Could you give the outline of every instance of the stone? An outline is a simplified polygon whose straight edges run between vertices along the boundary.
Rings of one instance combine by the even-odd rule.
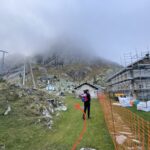
[[[55,109],[57,111],[67,111],[67,107],[65,106],[61,106]]]
[[[5,150],[5,144],[0,144],[0,150]]]
[[[61,113],[57,113],[56,116],[58,117],[60,114]]]
[[[14,94],[15,93],[11,91],[9,94],[11,95],[9,96],[13,96]]]
[[[67,107],[65,106],[61,106],[61,110],[63,111],[67,111]]]
[[[10,104],[4,114],[4,115],[8,115],[8,114],[11,110]]]
[[[116,136],[116,142],[121,145],[126,141],[127,137],[123,135],[118,135],[120,136]]]
[[[24,95],[20,92],[18,94],[19,99],[20,98]]]
[[[54,113],[54,109],[53,108],[49,108],[49,110],[53,115]]]
[[[132,141],[138,144],[142,143],[139,141],[140,140],[132,139]]]
[[[52,118],[52,117],[46,107],[43,111],[43,114],[45,117]]]
[[[128,135],[132,135],[132,133],[128,132],[118,132],[121,134]]]

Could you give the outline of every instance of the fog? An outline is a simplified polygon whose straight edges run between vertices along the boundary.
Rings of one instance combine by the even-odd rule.
[[[137,51],[140,52],[149,50],[150,36],[150,16],[149,18],[150,10],[150,0],[105,0],[43,0],[45,1],[37,0],[0,0],[0,49],[5,50],[9,52],[8,56],[18,53],[28,56],[38,53],[43,53],[49,51],[65,51],[68,53],[72,53],[77,56],[79,55],[98,56],[120,63],[120,57],[122,57],[124,53]]]

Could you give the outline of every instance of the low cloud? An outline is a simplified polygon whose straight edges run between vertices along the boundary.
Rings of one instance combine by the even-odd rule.
[[[150,0],[126,0],[122,1],[118,0],[108,0],[104,1],[98,0],[57,0],[53,1],[45,0],[44,1],[38,0],[0,0],[0,49],[9,51],[9,55],[16,53],[20,53],[28,55],[46,51],[53,51],[56,47],[63,51],[69,51],[75,53],[93,55],[100,56],[115,61],[120,62],[120,57],[127,51],[134,51],[136,48],[139,52],[146,49],[150,42],[150,19],[148,15],[150,14]]]

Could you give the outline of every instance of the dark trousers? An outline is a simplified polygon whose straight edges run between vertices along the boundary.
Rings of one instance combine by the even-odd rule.
[[[84,113],[86,114],[87,109],[88,111],[88,118],[90,118],[90,102],[84,102]],[[83,114],[83,117],[85,120],[84,116]]]

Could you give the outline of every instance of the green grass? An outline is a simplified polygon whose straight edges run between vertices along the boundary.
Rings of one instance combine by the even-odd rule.
[[[6,144],[6,149],[11,150],[70,150],[78,137],[82,129],[83,125],[82,115],[80,111],[75,109],[74,106],[78,101],[82,106],[83,104],[79,100],[75,99],[71,96],[68,96],[65,101],[69,109],[65,112],[62,112],[59,118],[56,118],[54,122],[53,130],[50,130],[40,125],[36,125],[31,117],[17,117],[14,115],[0,116],[0,144]],[[79,144],[77,149],[80,149],[82,147],[90,147],[94,148],[98,150],[113,150],[114,148],[113,144],[110,137],[105,124],[104,119],[101,108],[97,100],[93,100],[91,108],[91,115],[92,119],[87,120],[87,129],[80,144]]]
[[[127,108],[138,115],[144,119],[144,120],[149,121],[150,121],[150,112],[146,112],[137,110],[136,106],[132,106],[134,107]]]

